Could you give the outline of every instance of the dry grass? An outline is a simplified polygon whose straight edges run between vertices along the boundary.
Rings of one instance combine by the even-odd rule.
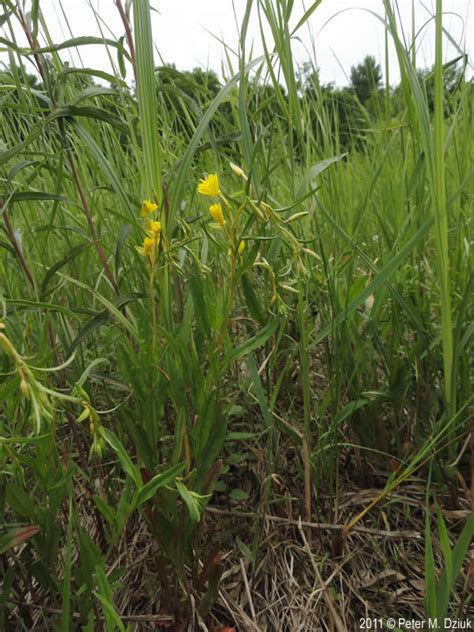
[[[160,629],[217,631],[227,624],[239,631],[285,632],[358,630],[360,617],[402,617],[424,620],[424,479],[413,477],[353,529],[341,550],[340,528],[379,493],[380,489],[358,487],[346,476],[344,490],[338,498],[339,516],[335,523],[302,523],[289,501],[279,507],[278,513],[261,516],[246,510],[246,506],[210,505],[202,526],[204,552],[219,548],[222,558],[223,570],[217,602],[205,624],[195,609],[193,596],[181,608],[191,614],[192,623],[174,619],[172,602],[177,598],[176,587],[160,587],[160,565],[165,564],[158,557],[146,524],[137,516],[132,519],[111,557],[114,561],[106,570],[114,589],[114,601],[122,619],[134,632]],[[61,612],[51,606],[48,593],[37,591],[33,578],[22,604],[17,606],[9,630],[51,630],[59,621]],[[449,509],[452,501],[451,495],[438,490],[450,536],[455,540],[470,512],[470,497],[464,484],[459,484],[456,509]],[[453,596],[454,611],[462,618],[474,613],[472,590],[474,586],[474,546]],[[259,525],[263,529],[255,568],[241,553],[235,543],[237,536],[247,543]],[[85,490],[79,499],[82,527],[99,543],[100,538]],[[319,499],[319,510],[324,516],[335,499],[328,495]],[[444,565],[441,544],[434,538],[435,559],[440,570]]]

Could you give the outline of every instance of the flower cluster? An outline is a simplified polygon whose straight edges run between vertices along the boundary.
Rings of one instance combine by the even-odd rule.
[[[220,189],[218,174],[210,174],[205,178],[200,180],[197,187],[197,191],[202,195],[210,197],[219,198],[226,208],[228,213],[232,214],[230,206]],[[222,204],[216,201],[209,208],[210,217],[216,222],[210,226],[217,229],[224,229],[227,223]],[[237,251],[238,255],[241,255],[245,247],[245,242],[241,240],[235,249],[234,234],[235,222],[232,222],[233,226],[226,232],[226,236],[230,243],[232,252]],[[245,175],[241,169],[237,175]],[[235,169],[237,169],[234,164]]]
[[[201,179],[197,187],[197,191],[202,195],[213,197],[221,197],[222,195],[217,174],[209,174],[206,179]],[[209,207],[210,216],[216,221],[216,227],[222,228],[225,226],[226,222],[221,204],[216,202]]]
[[[161,222],[153,218],[154,214],[158,211],[158,205],[150,200],[145,200],[142,205],[142,215],[146,220],[147,224],[146,233],[142,246],[137,248],[140,253],[149,260],[152,265],[154,264],[157,258],[158,250],[161,238]]]

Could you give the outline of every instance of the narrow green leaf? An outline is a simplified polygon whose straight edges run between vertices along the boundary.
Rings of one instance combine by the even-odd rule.
[[[124,134],[128,134],[129,130],[128,125],[117,116],[108,110],[104,110],[94,106],[86,106],[68,105],[54,110],[48,118],[48,122],[58,118],[66,118],[83,117],[95,119],[109,124],[117,129]]]
[[[327,169],[331,165],[339,161],[348,155],[345,153],[340,155],[329,158],[321,161],[313,165],[309,168],[305,174],[303,179],[297,191],[296,196],[297,199],[303,197],[309,187],[314,184],[315,178]]]
[[[79,255],[93,245],[91,242],[81,244],[73,248],[66,256],[51,267],[47,271],[45,275],[41,284],[40,293],[41,298],[45,298],[46,291],[49,283],[52,278],[56,272],[73,260]]]
[[[436,593],[437,609],[437,615],[441,621],[448,615],[449,601],[451,593],[462,569],[462,567],[467,558],[468,552],[474,537],[474,512],[472,512],[467,520],[465,525],[452,551],[450,570],[446,569],[441,576]]]
[[[93,496],[93,502],[110,525],[114,526],[116,519],[116,514],[113,508],[105,502],[105,500],[98,496]]]
[[[132,297],[125,300],[125,296],[119,299],[119,307],[101,295],[98,291],[79,281],[63,273],[58,273],[58,274],[72,284],[82,288],[91,293],[96,299],[99,302],[104,306],[117,322],[121,324],[134,338],[138,340],[138,333],[135,326],[123,315],[119,308],[123,305],[123,301],[128,302]]]
[[[130,224],[121,225],[118,235],[116,247],[115,252],[115,276],[116,280],[118,279],[121,262],[121,258],[123,249],[127,241],[131,234],[133,229]]]
[[[29,166],[37,164],[37,161],[33,160],[22,160],[11,168],[9,174],[8,172],[6,189],[8,189],[16,175],[20,173],[23,169]]]
[[[186,464],[183,462],[177,464],[168,470],[155,476],[143,486],[137,496],[136,505],[137,508],[153,497],[159,488],[169,484],[178,476],[184,472]]]
[[[60,632],[68,632],[72,629],[71,606],[71,593],[72,559],[72,528],[73,506],[72,499],[70,499],[69,506],[69,516],[67,529],[65,554],[64,561],[64,571],[62,589],[62,602],[61,613]]]
[[[74,120],[73,126],[78,135],[87,145],[103,174],[105,175],[113,190],[119,198],[124,209],[130,218],[130,222],[134,227],[138,229],[139,219],[139,213],[133,208],[127,195],[123,187],[121,179],[112,166],[109,160],[96,142],[83,126],[78,122]]]
[[[125,628],[115,608],[113,600],[113,594],[109,582],[102,566],[97,565],[95,570],[96,572],[96,579],[98,591],[95,595],[101,603],[106,623],[107,632],[114,632],[117,627],[120,632],[126,632]]]
[[[357,410],[363,407],[369,403],[369,400],[365,399],[355,400],[350,402],[344,406],[342,410],[337,414],[335,421],[336,425],[340,423],[350,416]]]
[[[71,48],[76,48],[88,45],[97,45],[102,46],[107,45],[115,48],[119,45],[117,41],[111,39],[89,36],[81,36],[66,40],[58,44],[52,44],[52,45],[36,49],[33,51],[30,49],[15,47],[22,54],[27,55],[31,55],[33,52],[37,54],[56,52],[60,50]],[[124,53],[129,60],[130,58],[126,50]]]
[[[32,27],[31,32],[33,41],[36,41],[38,33],[39,11],[39,0],[32,0],[31,9],[31,21]]]
[[[306,23],[317,8],[321,4],[322,0],[315,0],[311,5],[305,12],[304,14],[298,22],[294,29],[292,30],[291,34],[292,38],[298,30]]]
[[[74,74],[87,76],[91,76],[99,78],[122,87],[126,87],[127,83],[119,78],[115,75],[108,73],[104,71],[90,68],[82,68],[68,67],[59,73],[58,77],[67,76]]]
[[[34,445],[51,439],[52,435],[50,432],[45,434],[39,435],[31,437],[0,437],[0,445],[3,444],[32,445]]]
[[[410,252],[425,236],[433,225],[433,219],[429,218],[407,242],[402,247],[398,253],[394,256],[389,261],[359,295],[348,305],[346,309],[338,314],[316,337],[316,338],[309,348],[312,349],[334,331],[335,328],[350,317],[362,303],[382,285],[385,283],[390,276],[401,264],[406,258]]]
[[[124,53],[124,35],[118,40],[117,53],[117,58],[119,69],[122,79],[125,79],[127,74]]]
[[[104,310],[98,314],[88,321],[79,331],[76,336],[70,344],[67,350],[67,354],[69,355],[82,343],[90,336],[104,325],[109,321],[109,314],[107,310]]]
[[[200,495],[195,492],[190,491],[183,483],[176,481],[175,483],[179,493],[186,505],[188,509],[191,520],[196,523],[199,522],[206,503],[209,497]]]
[[[0,16],[0,28],[5,24],[12,14],[12,11],[8,11],[6,12]]]
[[[440,543],[445,563],[446,587],[450,591],[449,587],[453,586],[454,582],[453,573],[453,565],[452,554],[448,531],[439,505],[437,502],[435,507],[436,511],[437,520]],[[449,600],[449,591],[447,596]],[[438,591],[439,593],[439,586]]]
[[[427,614],[431,618],[435,618],[437,613],[436,602],[436,590],[435,567],[431,535],[429,506],[427,501],[426,506],[425,529],[425,601]]]
[[[204,336],[209,337],[211,328],[204,292],[204,286],[200,272],[196,267],[191,274],[189,281],[189,285],[191,292],[191,296],[193,301],[194,309],[198,326],[201,332]]]
[[[244,273],[241,277],[241,284],[246,303],[251,316],[262,326],[264,322],[264,311],[261,305],[255,289],[253,278],[249,273]]]
[[[21,192],[13,193],[10,198],[10,203],[30,201],[55,201],[62,202],[76,206],[79,206],[76,202],[65,197],[60,195],[45,192],[37,191],[29,191],[27,192]]]
[[[229,364],[247,355],[256,349],[264,345],[276,331],[279,325],[279,320],[275,320],[258,331],[256,335],[249,339],[241,345],[231,350],[226,356],[226,360]]]
[[[6,493],[6,501],[15,512],[20,516],[35,519],[36,515],[36,511],[32,496],[26,492],[23,488],[17,485],[11,483],[7,486]]]
[[[157,99],[155,87],[155,79],[152,30],[149,0],[133,1],[136,54],[136,71],[137,93],[140,115],[140,122],[142,134],[145,174],[145,194],[148,199],[155,199],[161,204],[163,189],[161,167],[162,160],[158,129],[158,122]]]
[[[110,88],[103,86],[90,86],[85,88],[79,92],[75,95],[70,103],[70,106],[75,107],[82,101],[102,96],[117,96],[121,93],[115,88]]]
[[[113,432],[103,427],[101,429],[101,433],[106,442],[107,442],[117,455],[124,471],[130,476],[139,491],[142,487],[142,480],[139,468],[134,465],[124,446]]]

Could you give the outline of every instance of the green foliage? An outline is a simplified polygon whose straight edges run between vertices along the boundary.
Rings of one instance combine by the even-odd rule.
[[[426,517],[425,540],[425,558],[426,608],[427,616],[434,620],[445,621],[450,613],[450,597],[461,571],[474,537],[474,512],[468,518],[454,546],[451,547],[441,508],[436,503],[436,516],[438,532],[444,560],[444,570],[438,582],[436,580],[429,512]]]
[[[365,104],[371,96],[376,95],[380,90],[382,79],[382,75],[380,66],[373,56],[367,55],[362,62],[355,66],[351,67],[350,75],[351,85],[361,103]]]

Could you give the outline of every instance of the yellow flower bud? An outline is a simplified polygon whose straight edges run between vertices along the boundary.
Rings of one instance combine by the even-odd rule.
[[[155,233],[148,231],[149,236],[145,237],[142,246],[137,246],[136,248],[139,253],[143,256],[149,258],[149,259],[153,265],[156,260],[157,254],[157,250],[160,240],[160,233]]]
[[[220,204],[215,204],[211,206],[210,205],[209,211],[212,218],[218,223],[222,226],[224,226],[226,222],[223,213],[222,208]]]
[[[150,230],[153,234],[158,235],[161,233],[161,223],[158,221],[152,221],[151,223],[150,221],[149,228]]]
[[[155,245],[155,241],[151,238],[147,236],[144,240],[143,245],[143,252],[145,256],[146,256],[150,255],[153,251]]]
[[[245,248],[245,242],[241,240],[238,246],[238,254],[241,255]]]

